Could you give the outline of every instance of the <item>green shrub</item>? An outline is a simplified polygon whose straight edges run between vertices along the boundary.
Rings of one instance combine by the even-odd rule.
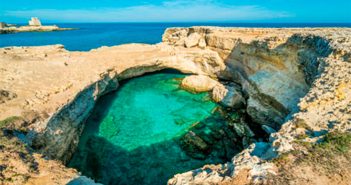
[[[9,117],[1,121],[0,122],[0,128],[4,128],[9,124],[15,121],[22,119],[21,117],[16,116],[12,116],[10,117]]]

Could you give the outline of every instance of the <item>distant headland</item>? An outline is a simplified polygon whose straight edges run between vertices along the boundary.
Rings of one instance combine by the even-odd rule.
[[[44,32],[57,31],[72,30],[75,28],[61,28],[56,25],[42,25],[41,21],[37,17],[33,17],[29,20],[28,25],[24,26],[18,26],[14,24],[9,24],[4,22],[0,22],[0,34],[4,34],[22,32]]]

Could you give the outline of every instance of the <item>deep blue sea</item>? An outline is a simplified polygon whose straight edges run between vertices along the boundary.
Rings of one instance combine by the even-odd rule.
[[[58,23],[58,27],[78,28],[77,30],[53,32],[33,32],[10,34],[4,34],[0,35],[0,47],[13,46],[35,46],[55,44],[63,44],[66,49],[73,51],[86,51],[103,46],[110,46],[131,43],[142,43],[153,44],[161,42],[163,32],[166,28],[171,27],[207,26],[239,27],[351,27],[351,23],[329,24],[303,24],[291,23],[287,24],[283,23],[72,23],[68,24]]]

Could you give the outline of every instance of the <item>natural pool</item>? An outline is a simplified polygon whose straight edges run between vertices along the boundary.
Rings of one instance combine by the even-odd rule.
[[[93,178],[97,181],[106,184],[166,184],[167,180],[177,173],[188,171],[202,166],[209,163],[220,163],[224,160],[209,158],[200,160],[189,157],[182,149],[179,144],[178,139],[194,127],[198,127],[202,120],[212,120],[213,115],[218,105],[211,101],[208,93],[192,94],[183,90],[179,89],[179,84],[184,75],[173,73],[156,73],[132,79],[122,84],[116,92],[107,95],[99,100],[83,131],[78,148],[68,166],[78,169],[82,174]]]

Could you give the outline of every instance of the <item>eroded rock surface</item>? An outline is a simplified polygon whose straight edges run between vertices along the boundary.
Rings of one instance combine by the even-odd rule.
[[[5,103],[5,102],[15,98],[18,96],[16,94],[9,91],[4,90],[0,90],[0,104]]]
[[[303,141],[316,142],[315,136],[321,137],[326,133],[336,131],[349,131],[351,118],[350,109],[350,103],[351,87],[349,83],[351,69],[350,60],[350,29],[255,29],[244,28],[236,29],[193,27],[195,28],[170,29],[165,32],[163,40],[172,45],[190,34],[199,33],[206,41],[206,47],[218,52],[225,62],[226,70],[220,74],[221,78],[236,82],[241,84],[244,94],[247,98],[247,112],[255,122],[261,124],[265,131],[272,134],[269,143],[256,143],[234,157],[230,163],[223,165],[209,166],[176,176],[170,180],[168,184],[215,184],[236,182],[234,178],[239,178],[242,173],[246,174],[246,180],[253,183],[264,183],[268,174],[275,174],[274,164],[265,161],[295,149],[294,142],[303,135],[308,138]],[[273,133],[282,126],[278,132]]]
[[[236,85],[232,83],[230,84],[225,85],[221,84],[218,84],[214,87],[212,92],[211,94],[214,101],[226,107],[236,108],[236,109],[244,107],[245,103],[245,100],[241,92],[241,88]]]
[[[207,76],[203,75],[192,75],[184,78],[181,83],[181,88],[191,92],[207,92],[212,90],[215,86],[219,84],[219,82]]]
[[[59,159],[66,163],[75,148],[86,119],[99,97],[118,88],[118,81],[167,68],[177,69],[181,72],[208,76],[219,80],[225,87],[229,84],[240,84],[235,90],[240,92],[243,99],[242,104],[250,118],[256,122],[258,126],[271,133],[269,142],[258,142],[251,140],[253,136],[245,120],[233,121],[229,127],[242,139],[240,148],[246,148],[225,165],[209,165],[191,172],[176,175],[168,184],[216,184],[230,182],[245,171],[248,181],[256,183],[264,182],[267,174],[275,174],[274,165],[269,160],[281,154],[295,149],[293,143],[302,133],[314,133],[307,135],[306,141],[316,142],[319,133],[327,133],[335,130],[342,131],[350,131],[351,111],[351,86],[350,82],[351,68],[351,42],[350,37],[351,29],[343,28],[285,29],[225,28],[205,27],[167,29],[163,37],[163,43],[155,45],[132,44],[113,47],[104,47],[88,52],[68,52],[61,46],[0,48],[0,88],[15,94],[17,98],[7,98],[0,106],[0,120],[16,117],[24,117],[25,113],[35,112],[33,122],[19,122],[14,129],[25,127],[21,139],[27,144],[50,159]],[[212,141],[224,141],[232,139],[231,133],[221,132],[216,140],[205,140],[213,136],[193,132],[184,141],[195,143],[206,154],[207,148],[216,151],[220,145]],[[62,168],[57,166],[47,167],[53,160],[47,160],[38,155],[38,159],[43,163],[42,171],[53,177],[44,182],[49,184],[62,177],[54,171]],[[213,98],[231,107],[233,98],[225,99],[225,97],[235,97],[234,89],[225,88],[230,96],[223,96],[225,90],[221,87]],[[79,175],[73,171],[62,181],[57,181],[58,184],[66,183]],[[13,156],[5,154],[0,156],[10,160]],[[1,173],[10,169],[1,167]],[[305,132],[298,125],[305,125]],[[31,178],[34,174],[25,172]]]
[[[0,34],[18,33],[19,32],[43,32],[60,31],[72,30],[75,28],[61,28],[55,25],[49,26],[45,26],[39,25],[37,26],[22,26],[18,27],[12,26],[8,27],[0,28]]]

